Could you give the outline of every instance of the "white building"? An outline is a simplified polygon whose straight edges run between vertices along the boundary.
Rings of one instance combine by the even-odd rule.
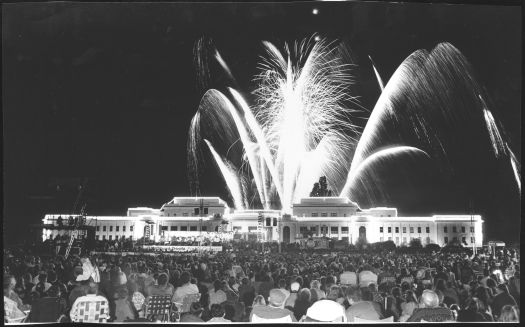
[[[111,240],[127,238],[138,239],[145,236],[155,241],[168,241],[175,237],[199,236],[203,233],[222,231],[245,236],[258,235],[259,216],[263,216],[261,238],[267,241],[281,241],[285,243],[295,242],[309,232],[315,237],[327,237],[339,240],[346,240],[353,245],[361,236],[371,243],[390,240],[397,245],[407,245],[413,238],[419,238],[423,245],[433,243],[442,246],[455,239],[466,245],[481,247],[483,240],[482,226],[483,222],[480,215],[434,215],[430,217],[399,217],[396,208],[380,208],[360,209],[358,205],[347,198],[331,197],[304,198],[293,205],[292,214],[287,215],[278,210],[231,210],[224,201],[217,197],[176,197],[158,209],[140,207],[128,209],[127,216],[88,216],[86,225],[94,226],[96,231],[95,236],[97,240]],[[56,225],[59,216],[67,223],[68,214],[54,214],[43,217],[43,223]],[[52,229],[44,229],[43,234],[44,239],[65,233],[67,231]],[[229,224],[223,225],[224,220]]]

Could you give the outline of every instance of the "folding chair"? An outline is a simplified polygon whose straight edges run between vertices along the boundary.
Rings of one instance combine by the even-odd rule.
[[[171,313],[171,295],[154,295],[146,299],[146,312],[145,317],[150,321],[154,321],[169,322]]]

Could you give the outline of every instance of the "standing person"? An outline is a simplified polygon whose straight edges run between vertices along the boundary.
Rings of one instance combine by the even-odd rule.
[[[4,304],[4,316],[10,319],[17,319],[26,317],[26,314],[21,310],[17,301],[12,299],[13,298],[12,293],[14,293],[13,290],[16,285],[16,281],[13,277],[9,275],[5,275],[3,279]],[[20,300],[20,304],[24,307]]]
[[[97,284],[91,281],[88,286],[86,295],[78,297],[73,304],[70,313],[70,317],[72,321],[77,321],[82,318],[82,314],[80,306],[80,302],[93,302],[98,301],[103,304],[98,308],[98,317],[101,319],[109,319],[109,307],[107,298],[101,295],[97,295],[98,289]]]
[[[209,292],[209,305],[210,309],[213,304],[221,304],[227,301],[227,295],[223,290],[223,283],[219,280],[218,279],[214,281],[213,286],[214,284],[214,289]]]
[[[288,308],[293,310],[294,305],[297,298],[297,294],[300,288],[300,284],[297,282],[292,282],[290,286],[290,294],[287,298],[284,305],[285,308]]]
[[[297,320],[299,321],[306,313],[311,304],[311,293],[309,289],[307,288],[302,288],[297,294],[297,298],[294,305],[293,310],[294,315]]]
[[[189,272],[186,271],[181,274],[180,280],[181,286],[176,289],[171,302],[182,303],[183,299],[186,295],[193,294],[199,294],[199,292],[198,288],[196,284],[191,283],[191,276]]]
[[[498,294],[494,297],[492,302],[491,307],[493,314],[495,317],[499,317],[502,308],[506,305],[515,306],[517,305],[515,300],[510,294],[507,285],[503,284],[499,284],[497,290]]]

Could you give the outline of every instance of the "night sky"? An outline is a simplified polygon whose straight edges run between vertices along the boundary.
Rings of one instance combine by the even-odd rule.
[[[85,186],[81,201],[90,215],[125,215],[127,207],[142,206],[159,207],[173,197],[190,195],[186,166],[186,146],[189,123],[205,90],[199,87],[193,62],[193,45],[202,35],[211,38],[236,77],[241,92],[246,95],[254,89],[253,80],[263,39],[280,44],[308,37],[313,33],[348,41],[355,61],[356,89],[363,107],[371,111],[380,93],[368,56],[372,57],[385,83],[406,57],[418,49],[431,49],[440,42],[449,41],[465,55],[490,98],[493,114],[501,123],[517,157],[521,160],[521,8],[508,6],[404,4],[325,2],[276,4],[135,3],[131,4],[57,3],[8,4],[2,6],[4,169],[4,234],[8,241],[16,240],[29,223],[39,223],[45,213],[67,213],[72,210],[80,183]],[[508,160],[495,161],[487,151],[470,161],[459,162],[453,174],[444,174],[434,167],[402,167],[383,172],[382,185],[390,196],[374,206],[397,206],[400,215],[468,214],[468,200],[472,199],[475,212],[484,215],[486,238],[519,241],[521,200]],[[203,180],[202,194],[230,200],[225,186],[216,168],[210,163]],[[223,84],[224,78],[217,74],[211,77],[210,86]],[[320,9],[317,15],[312,14],[313,7]]]

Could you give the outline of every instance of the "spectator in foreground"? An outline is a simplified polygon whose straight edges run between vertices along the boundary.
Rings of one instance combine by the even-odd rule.
[[[419,322],[423,321],[428,322],[439,322],[454,321],[454,316],[451,310],[447,308],[439,306],[439,298],[437,294],[433,291],[428,289],[423,291],[420,300],[420,306],[414,310],[412,316],[406,321],[411,322]]]
[[[301,321],[308,322],[346,322],[346,316],[345,311],[343,306],[334,301],[328,300],[321,300],[316,302],[308,309],[305,318]]]
[[[269,293],[269,304],[266,306],[254,306],[251,313],[250,318],[250,322],[265,322],[269,323],[276,322],[295,322],[297,321],[291,311],[287,309],[283,309],[282,307],[285,301],[285,294],[278,289],[272,289]]]
[[[207,322],[222,323],[229,323],[232,321],[224,318],[225,314],[225,312],[224,307],[218,304],[213,304],[210,310],[212,318]]]
[[[499,322],[519,322],[519,308],[516,306],[505,305],[502,309],[500,315],[498,319]]]
[[[359,318],[367,320],[379,320],[383,318],[381,311],[381,307],[377,302],[367,301],[363,300],[361,290],[356,285],[348,287],[346,296],[350,306],[346,311],[346,318],[348,322],[354,322],[354,318]]]
[[[195,302],[191,304],[189,313],[183,313],[181,317],[180,322],[188,322],[192,323],[197,322],[203,322],[205,321],[201,318],[204,311],[200,303],[199,302]]]
[[[190,273],[186,271],[182,273],[180,278],[181,286],[176,289],[171,302],[182,303],[183,299],[186,295],[193,294],[199,294],[199,292],[198,288],[196,284],[191,283],[191,277]]]

